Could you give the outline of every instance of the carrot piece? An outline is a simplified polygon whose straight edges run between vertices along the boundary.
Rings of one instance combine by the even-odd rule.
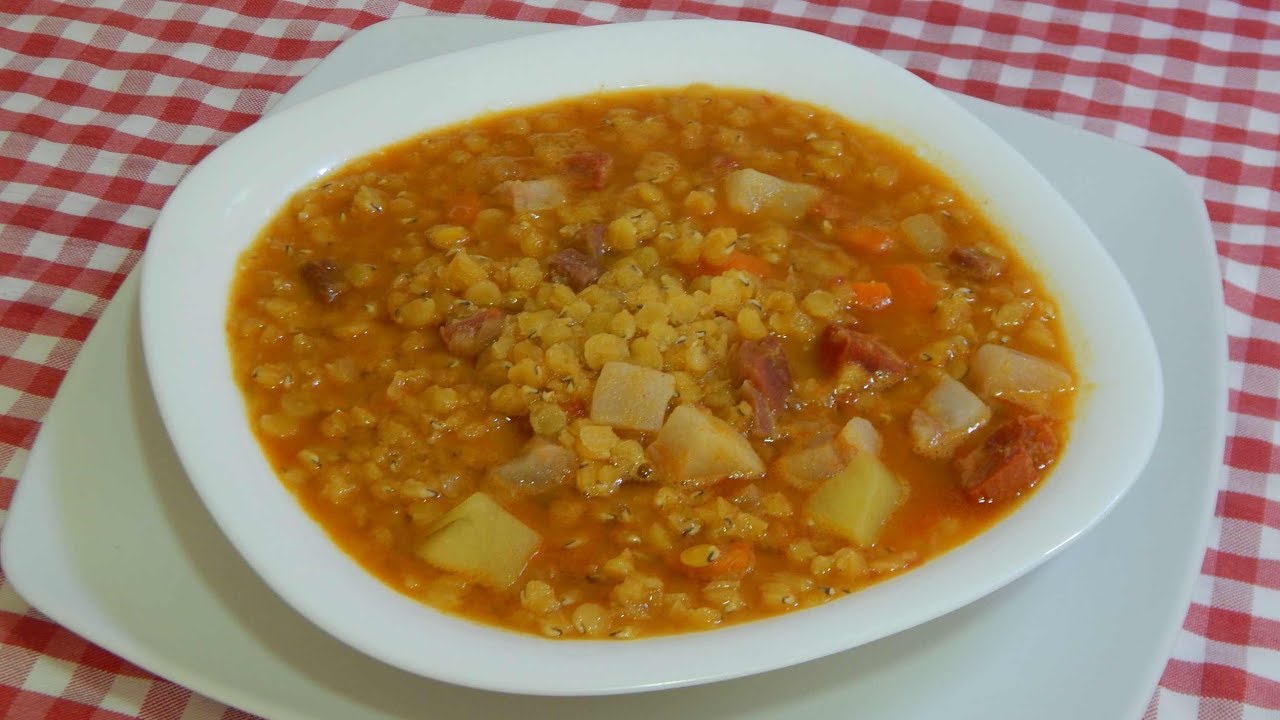
[[[853,294],[854,303],[859,307],[866,310],[879,310],[891,304],[893,297],[891,287],[885,282],[871,281],[873,282],[856,282],[849,284]]]
[[[741,252],[732,252],[723,263],[713,264],[704,262],[700,269],[700,274],[718,274],[726,270],[733,269],[740,270],[764,279],[773,278],[779,276],[779,269],[762,258]]]
[[[864,254],[876,255],[885,253],[895,244],[892,235],[884,229],[865,225],[840,227],[836,232],[835,236],[837,241],[847,249]]]
[[[470,191],[464,191],[453,197],[447,216],[450,222],[458,225],[469,226],[483,207],[482,200],[478,194]]]
[[[886,265],[880,273],[892,289],[895,299],[903,306],[913,310],[926,311],[931,310],[938,302],[938,290],[918,266],[910,264]]]

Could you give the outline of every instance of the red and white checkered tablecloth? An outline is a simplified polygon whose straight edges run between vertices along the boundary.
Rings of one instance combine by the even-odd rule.
[[[574,24],[699,16],[772,22],[836,36],[876,52],[944,88],[1032,111],[1164,154],[1194,178],[1207,202],[1224,277],[1230,354],[1230,413],[1225,461],[1227,474],[1193,602],[1145,718],[1280,718],[1280,435],[1280,22],[1277,0],[1145,0],[1084,2],[1064,0],[864,0],[852,3],[740,0],[721,4],[688,0],[422,0],[413,4],[384,0],[104,1],[11,0],[0,4],[0,509],[7,509],[33,439],[61,381],[90,329],[143,251],[149,226],[183,172],[256,117],[352,32],[387,18],[431,12]],[[0,715],[24,718],[210,718],[246,716],[156,677],[63,630],[26,606],[0,574]]]

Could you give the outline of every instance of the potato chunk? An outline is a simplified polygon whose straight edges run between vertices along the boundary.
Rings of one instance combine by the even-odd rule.
[[[925,255],[937,255],[948,249],[950,245],[950,241],[945,230],[932,215],[925,213],[909,216],[900,222],[900,227],[913,247]]]
[[[477,492],[448,512],[432,526],[427,537],[418,547],[417,554],[424,560],[440,568],[467,576],[479,583],[499,588],[506,587],[517,579],[540,544],[540,536],[508,512],[486,494]]]
[[[878,456],[882,445],[882,439],[879,433],[869,421],[860,417],[852,417],[843,427],[835,440],[848,458],[857,453],[867,453]]]
[[[701,485],[714,483],[726,478],[755,478],[764,474],[764,464],[747,439],[728,424],[705,410],[691,405],[681,405],[672,412],[648,450],[648,454],[659,471],[664,482]]]
[[[859,452],[844,469],[821,485],[810,498],[806,506],[809,517],[817,526],[847,538],[860,546],[874,545],[884,524],[905,496],[905,489],[888,468],[875,456]]]
[[[670,374],[620,361],[613,361],[605,364],[595,385],[590,414],[591,421],[619,428],[647,431],[655,431],[662,427],[668,403],[675,393],[675,378]]]
[[[1034,410],[1040,409],[1049,396],[1071,390],[1074,385],[1074,379],[1066,369],[1054,362],[1000,345],[988,343],[978,347],[970,363],[970,375],[979,393],[987,397],[997,397],[1014,402]]]
[[[802,183],[791,182],[750,168],[730,172],[725,179],[725,190],[729,206],[738,212],[751,215],[758,214],[780,220],[796,220],[802,217],[819,198],[822,191],[817,187]]]

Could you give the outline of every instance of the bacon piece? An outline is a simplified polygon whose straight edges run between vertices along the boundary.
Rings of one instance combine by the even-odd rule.
[[[521,454],[494,469],[492,473],[493,477],[509,490],[521,494],[535,494],[552,489],[566,482],[577,468],[577,457],[574,452],[558,444],[536,436],[526,446]]]
[[[1018,417],[998,427],[980,444],[958,458],[954,463],[960,474],[960,485],[970,498],[979,502],[998,502],[1011,499],[1034,486],[1047,466],[1056,457],[1059,445],[1053,420],[1041,415],[1027,415]]]
[[[330,304],[336,301],[347,288],[342,275],[334,261],[326,259],[315,261],[309,261],[301,265],[299,271],[304,284],[315,297],[322,302]]]
[[[1002,260],[974,247],[956,247],[948,254],[948,262],[965,274],[977,280],[989,280],[998,276],[1003,270],[1004,264]]]
[[[440,333],[449,351],[455,355],[466,357],[474,356],[498,338],[501,333],[506,320],[506,313],[488,307],[466,318],[452,320],[441,326]]]
[[[559,251],[548,258],[548,266],[553,277],[564,281],[576,291],[580,291],[584,288],[596,282],[604,270],[598,261],[593,257],[575,249],[570,248]]]
[[[754,421],[752,430],[755,435],[762,437],[771,437],[776,431],[776,416],[779,408],[775,408],[763,394],[753,385],[749,382],[744,381],[740,389],[741,395],[751,406],[754,414]]]
[[[566,194],[563,181],[558,178],[544,178],[532,180],[514,180],[501,183],[496,189],[499,196],[508,199],[516,213],[545,211],[557,207],[565,202]]]
[[[597,260],[602,260],[608,251],[607,234],[607,227],[601,223],[589,223],[581,228],[575,237],[586,249],[589,254]]]
[[[578,153],[568,156],[565,160],[565,166],[574,184],[582,188],[599,189],[605,187],[611,174],[613,165],[613,157],[607,153],[596,151]]]
[[[819,359],[828,373],[835,374],[848,363],[854,363],[891,384],[905,379],[910,366],[884,343],[871,336],[857,331],[846,325],[835,323],[825,327],[818,344]]]
[[[744,341],[738,346],[734,359],[737,372],[744,380],[742,390],[744,398],[752,405],[755,415],[754,434],[768,438],[776,432],[776,416],[785,409],[785,403],[793,388],[793,381],[788,358],[782,345],[778,338],[771,335],[757,341]]]

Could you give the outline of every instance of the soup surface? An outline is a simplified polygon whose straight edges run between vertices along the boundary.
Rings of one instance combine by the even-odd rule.
[[[1043,287],[960,188],[899,144],[822,109],[769,94],[698,86],[595,95],[486,117],[404,141],[336,170],[296,195],[241,258],[227,318],[230,351],[254,431],[281,478],[338,545],[388,585],[434,606],[481,621],[552,637],[633,637],[705,629],[821,604],[920,564],[977,534],[1014,508],[1043,478],[1063,447],[1075,392],[1069,351]]]

